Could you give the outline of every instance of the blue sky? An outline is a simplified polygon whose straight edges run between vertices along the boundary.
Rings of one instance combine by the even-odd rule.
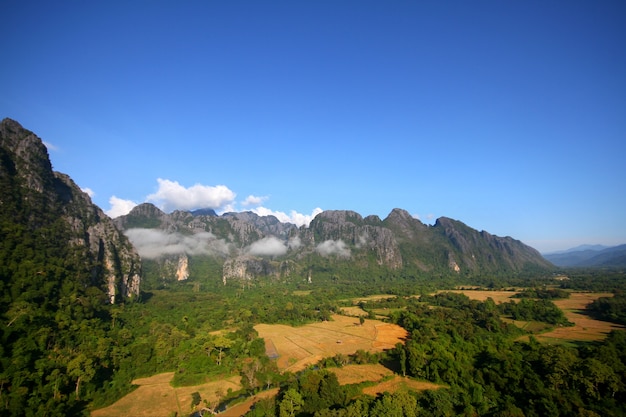
[[[430,225],[440,215],[458,219],[474,228],[502,236],[511,236],[545,252],[584,244],[626,244],[626,2],[620,1],[389,1],[172,1],[42,2],[6,0],[0,4],[0,43],[4,57],[0,72],[0,117],[11,117],[46,141],[54,168],[71,176],[81,187],[91,190],[93,201],[113,216],[147,200],[169,211],[209,206],[218,210],[253,210],[303,224],[320,209],[348,209],[385,218],[394,207],[403,208]]]

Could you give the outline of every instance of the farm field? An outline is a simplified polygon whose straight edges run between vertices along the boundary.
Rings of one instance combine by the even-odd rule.
[[[536,339],[543,342],[587,341],[600,340],[604,338],[612,330],[624,329],[624,326],[593,319],[583,313],[586,305],[601,297],[612,297],[612,293],[586,293],[572,292],[569,299],[554,300],[553,303],[563,311],[567,319],[576,324],[572,327],[560,327],[547,332],[535,335]],[[497,303],[507,302],[511,300],[518,300],[511,297],[518,292],[512,291],[465,290],[455,290],[451,292],[462,293],[473,299],[483,301],[490,297]],[[521,322],[516,324],[521,324],[523,328],[528,328],[532,323]]]
[[[485,301],[489,298],[492,298],[496,304],[507,302],[518,299],[511,298],[520,291],[501,291],[479,290],[450,290],[448,291],[439,291],[442,292],[450,292],[464,294],[471,299],[481,301]]]
[[[360,302],[377,301],[385,299],[394,298],[396,297],[396,295],[390,294],[373,294],[375,295],[371,295],[362,297],[357,297],[349,299],[339,300],[342,301],[348,301],[352,302],[352,304],[356,305],[360,303]]]
[[[422,381],[418,381],[396,375],[390,370],[379,364],[370,364],[368,365],[350,365],[339,368],[335,368],[329,369],[337,375],[338,380],[341,385],[356,384],[368,381],[374,382],[381,381],[378,384],[364,388],[363,393],[374,396],[385,391],[392,393],[401,389],[419,390],[438,389],[443,387],[430,382]]]
[[[255,395],[243,402],[235,405],[219,413],[219,416],[224,417],[239,417],[245,415],[252,407],[255,404],[260,400],[266,398],[270,398],[275,396],[279,393],[279,388],[276,388],[265,391],[263,391]]]
[[[333,321],[316,323],[298,327],[293,327],[285,325],[274,325],[260,324],[255,327],[260,337],[265,339],[268,356],[277,359],[278,368],[282,371],[288,370],[294,372],[301,370],[325,357],[331,357],[341,353],[345,355],[352,354],[361,349],[367,351],[380,351],[393,348],[397,342],[403,342],[407,335],[406,331],[399,326],[382,322],[378,320],[367,320],[361,327],[357,318],[338,315],[332,315]]]
[[[325,357],[334,356],[339,353],[349,355],[360,349],[374,352],[393,348],[397,342],[403,342],[407,335],[405,330],[398,326],[375,320],[368,320],[361,326],[356,318],[334,315],[332,321],[311,324],[300,327],[261,324],[254,327],[261,337],[265,339],[268,356],[276,358],[280,370],[299,371]],[[133,382],[138,388],[109,407],[96,410],[91,413],[91,417],[111,417],[134,416],[140,417],[167,416],[174,412],[180,415],[186,415],[191,412],[192,393],[198,392],[203,399],[213,402],[217,400],[216,392],[220,391],[224,393],[230,388],[235,391],[241,388],[239,376],[195,386],[173,387],[170,383],[174,375],[170,372],[156,375],[151,377],[138,379]],[[277,394],[270,389],[219,414],[226,416],[235,416],[245,414],[255,402],[264,397]],[[376,382],[392,372],[380,365],[374,372],[364,367],[360,376]]]
[[[419,381],[413,380],[407,377],[403,377],[395,374],[391,379],[383,381],[375,386],[367,387],[362,390],[364,394],[374,396],[386,392],[393,393],[397,391],[404,390],[416,391],[431,390],[445,388],[445,386],[426,381]]]
[[[603,339],[607,334],[613,330],[623,330],[625,326],[622,326],[608,322],[593,319],[583,313],[586,305],[598,298],[603,297],[612,297],[612,293],[572,293],[569,299],[555,300],[553,303],[563,310],[568,320],[576,324],[572,327],[565,327],[557,328],[549,332],[535,336],[539,341],[548,342],[553,342],[554,340],[575,341],[591,341]]]
[[[142,417],[166,417],[175,412],[180,416],[191,414],[192,393],[198,392],[202,398],[214,403],[217,399],[216,392],[220,391],[225,394],[230,387],[234,391],[241,389],[240,376],[234,376],[230,378],[216,381],[196,386],[173,387],[170,383],[174,375],[173,371],[135,380],[133,384],[139,386],[136,390],[125,396],[115,403],[108,407],[92,411],[91,417],[121,417],[125,416]]]
[[[357,306],[353,306],[351,307],[341,307],[341,313],[345,315],[350,316],[357,317],[364,316],[364,317],[368,315],[368,313],[364,311],[361,307]]]

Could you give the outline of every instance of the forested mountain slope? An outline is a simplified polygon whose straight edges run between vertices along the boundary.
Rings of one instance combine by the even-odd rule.
[[[0,352],[0,409],[18,415],[28,410],[34,414],[49,415],[55,410],[62,415],[80,404],[89,382],[101,380],[112,371],[104,345],[109,318],[107,306],[138,295],[141,275],[140,258],[126,237],[118,231],[112,222],[68,176],[52,170],[46,147],[38,137],[13,120],[4,119],[0,125],[0,334],[2,345]]]

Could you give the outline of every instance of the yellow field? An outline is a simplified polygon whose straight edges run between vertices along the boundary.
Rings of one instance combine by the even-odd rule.
[[[372,295],[363,297],[359,297],[350,299],[339,300],[342,301],[350,301],[355,305],[361,302],[373,301],[377,301],[385,299],[394,298],[398,297],[396,295],[388,294],[375,294],[377,295]]]
[[[407,377],[403,377],[398,375],[394,375],[393,378],[382,382],[374,386],[364,388],[362,393],[373,396],[386,392],[393,393],[400,390],[420,391],[427,390],[433,390],[442,388],[446,388],[444,386],[425,381],[419,381],[413,380]]]
[[[352,306],[350,307],[341,307],[341,313],[345,315],[350,316],[357,317],[364,316],[364,317],[368,315],[368,313],[364,311],[361,307],[356,306]]]
[[[479,290],[451,290],[449,291],[438,291],[441,292],[448,292],[459,293],[464,294],[471,299],[481,301],[485,301],[489,298],[492,298],[496,304],[507,302],[513,300],[515,301],[519,299],[511,298],[520,291],[501,291]]]
[[[392,371],[380,364],[368,364],[366,365],[349,365],[338,368],[330,368],[329,370],[336,374],[338,380],[340,385],[355,384],[367,381],[380,381],[385,377],[393,375]]]
[[[335,368],[329,369],[336,374],[340,385],[355,384],[368,381],[377,382],[381,382],[370,387],[363,388],[363,393],[369,395],[375,396],[386,391],[392,393],[400,390],[421,391],[429,389],[435,389],[444,388],[443,386],[424,381],[418,381],[408,378],[396,375],[382,365],[378,364],[370,365],[349,365],[342,368]]]
[[[587,305],[598,298],[603,297],[612,297],[612,293],[572,293],[569,299],[559,300],[555,300],[554,304],[561,308],[569,321],[576,324],[572,327],[561,327],[548,332],[536,336],[539,341],[549,342],[553,339],[576,341],[584,341],[601,340],[612,330],[624,329],[624,326],[593,319],[582,313]]]
[[[175,373],[171,372],[156,375],[148,378],[136,379],[132,384],[140,386],[135,390],[112,405],[108,407],[90,412],[92,417],[119,417],[123,416],[144,417],[153,417],[168,416],[175,411],[179,416],[188,415],[193,411],[190,407],[192,400],[191,393],[198,392],[202,398],[214,403],[217,399],[216,392],[221,391],[223,396],[230,388],[234,391],[241,389],[240,376],[234,376],[224,380],[214,381],[203,385],[183,387],[173,387],[170,383]]]
[[[225,410],[218,415],[221,417],[239,417],[245,415],[249,411],[255,403],[262,399],[266,398],[270,398],[275,396],[279,393],[279,388],[275,388],[270,390],[260,392],[260,393],[253,396],[245,401]]]
[[[352,354],[361,349],[367,351],[380,351],[393,348],[397,342],[403,342],[407,335],[406,331],[399,326],[385,323],[377,320],[368,320],[361,326],[358,319],[334,314],[332,321],[323,322],[297,327],[282,325],[274,325],[260,324],[255,327],[260,337],[264,338],[266,342],[266,347],[271,346],[267,356],[277,357],[277,363],[280,370],[288,370],[294,372],[304,369],[324,358],[334,356],[340,353],[346,355]]]
[[[614,324],[593,319],[582,313],[587,305],[593,301],[601,297],[612,297],[612,293],[584,293],[572,292],[569,299],[554,300],[553,303],[563,311],[567,319],[576,325],[572,327],[560,327],[548,332],[536,335],[537,340],[545,342],[554,342],[555,340],[568,341],[583,341],[602,340],[611,330],[624,329],[624,326]],[[465,290],[454,290],[453,292],[465,294],[471,299],[483,301],[490,297],[497,303],[507,302],[511,300],[517,300],[519,299],[510,298],[518,292],[512,291]],[[515,324],[523,328],[529,325],[525,322],[516,322]]]
[[[396,375],[390,370],[379,364],[370,364],[366,365],[350,365],[339,368],[328,369],[336,374],[340,385],[356,384],[368,381],[376,382],[381,381],[380,383],[363,389],[363,393],[374,396],[385,391],[392,393],[402,389],[413,390],[419,390],[438,389],[444,387],[433,383],[422,381],[418,381]]]

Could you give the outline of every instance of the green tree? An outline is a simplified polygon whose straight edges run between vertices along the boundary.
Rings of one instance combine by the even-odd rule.
[[[302,397],[298,391],[290,387],[285,393],[279,405],[280,417],[294,417],[297,413],[302,407],[304,403]]]
[[[224,355],[224,351],[232,347],[233,345],[233,341],[227,337],[223,335],[218,335],[213,341],[214,346],[218,350],[217,361],[217,365],[221,365]]]
[[[80,353],[68,363],[67,368],[68,374],[76,379],[75,388],[75,396],[78,401],[80,398],[80,387],[81,383],[88,382],[92,379],[96,371],[92,359],[87,357],[84,353]]]
[[[201,401],[201,397],[200,393],[196,391],[191,394],[191,408],[192,410],[196,408],[200,403]]]

